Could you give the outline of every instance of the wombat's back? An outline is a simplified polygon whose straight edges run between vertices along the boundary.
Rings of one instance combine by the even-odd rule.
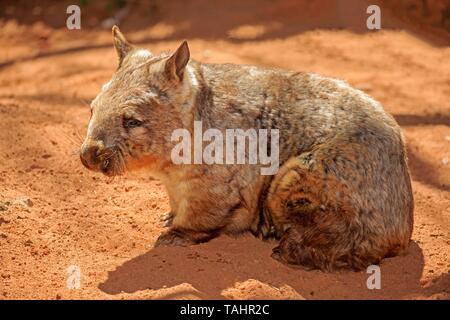
[[[193,62],[200,75],[200,95],[207,97],[203,102],[201,110],[197,111],[197,118],[201,118],[211,126],[219,129],[226,128],[272,128],[280,130],[280,161],[295,153],[304,152],[338,135],[360,136],[362,144],[369,144],[370,137],[376,135],[380,138],[373,150],[378,153],[378,146],[384,150],[404,150],[404,141],[398,124],[383,108],[381,104],[363,92],[351,87],[345,81],[320,76],[316,74],[229,64],[201,64]],[[365,143],[364,138],[368,139]]]

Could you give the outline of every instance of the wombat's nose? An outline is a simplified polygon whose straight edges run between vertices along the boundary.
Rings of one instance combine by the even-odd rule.
[[[100,149],[98,145],[83,145],[80,152],[80,159],[83,165],[87,168],[93,170],[91,169],[96,169],[100,163],[99,155],[101,154]]]

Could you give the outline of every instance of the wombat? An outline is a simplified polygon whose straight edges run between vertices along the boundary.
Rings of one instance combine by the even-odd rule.
[[[81,162],[89,169],[113,176],[138,168],[146,168],[149,173],[163,182],[168,192],[171,209],[169,216],[170,228],[159,237],[155,245],[189,245],[207,241],[221,234],[237,235],[249,231],[262,239],[275,238],[280,242],[271,255],[282,262],[307,268],[331,271],[341,269],[360,270],[383,259],[400,253],[408,247],[413,227],[413,198],[403,135],[395,120],[372,98],[342,81],[324,77],[316,74],[229,64],[208,64],[191,60],[186,41],[172,54],[153,55],[150,51],[133,47],[115,25],[112,30],[119,63],[116,72],[91,104],[92,113],[86,137],[80,151]],[[261,175],[261,164],[175,164],[170,155],[177,142],[171,138],[174,131],[181,128],[193,132],[194,121],[201,121],[204,129],[213,128],[222,132],[230,128],[279,130],[279,171],[273,175]]]

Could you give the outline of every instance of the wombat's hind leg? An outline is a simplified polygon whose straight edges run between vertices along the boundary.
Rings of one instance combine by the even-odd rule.
[[[303,269],[310,270],[317,268],[317,258],[313,258],[312,250],[309,248],[305,248],[301,242],[295,239],[295,236],[292,235],[291,229],[288,229],[284,235],[281,239],[279,245],[273,249],[271,257],[283,263],[294,266],[299,267]],[[316,257],[318,252],[316,252],[315,255]]]
[[[329,251],[323,250],[319,247],[309,246],[305,245],[305,244],[300,233],[291,227],[285,233],[280,240],[279,246],[275,247],[272,252],[272,258],[286,264],[308,270],[317,269],[332,271],[337,269],[337,265]],[[341,267],[350,267],[344,263],[341,263]]]
[[[271,185],[267,200],[267,206],[280,239],[279,246],[273,250],[273,258],[287,264],[295,265],[310,269],[320,269],[330,271],[343,268],[358,269],[362,268],[367,261],[362,261],[354,251],[363,236],[361,227],[354,209],[350,204],[348,196],[350,192],[347,186],[334,176],[324,172],[321,159],[306,154],[290,160],[281,168]]]

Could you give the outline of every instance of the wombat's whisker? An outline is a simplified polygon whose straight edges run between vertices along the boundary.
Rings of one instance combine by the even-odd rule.
[[[84,139],[80,133],[79,132],[77,128],[75,128],[75,132],[76,136],[74,137],[76,137],[80,140],[78,142],[81,144],[82,143]]]
[[[79,98],[79,101],[83,103],[85,105],[89,107],[90,107],[91,103],[91,101],[89,101],[83,98]]]
[[[80,155],[80,151],[81,150],[77,149],[75,150],[74,150],[70,152],[69,153],[70,156],[78,156]]]
[[[68,151],[68,155],[71,156],[79,156],[80,152],[80,147],[82,143],[79,141],[73,136],[66,133],[62,132],[60,137],[61,137],[63,142],[67,143],[69,146],[70,151]]]
[[[114,151],[110,154],[105,157],[104,160],[104,161],[108,161],[114,157],[116,155],[117,155],[118,152],[116,150]]]
[[[125,163],[124,150],[125,146],[124,145],[121,141],[117,141],[116,143],[117,147],[116,149],[117,155],[117,164],[118,168],[117,168],[119,173],[124,173],[125,171]]]

